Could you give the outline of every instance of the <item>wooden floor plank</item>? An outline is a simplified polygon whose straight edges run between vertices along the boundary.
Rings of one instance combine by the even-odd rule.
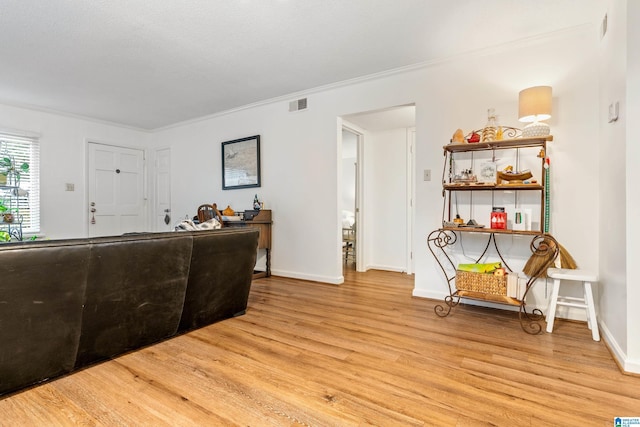
[[[578,425],[611,426],[615,416],[640,416],[640,377],[621,374],[603,342],[594,342],[584,323],[558,320],[553,334],[525,335],[514,312],[463,305],[456,307],[446,319],[434,314],[436,301],[412,297],[413,278],[404,274],[378,271],[363,273],[345,271],[345,283],[339,286],[275,277],[253,281],[247,314],[185,334],[41,385],[0,399],[0,426],[58,426],[75,425],[98,426],[360,426],[365,425],[398,426],[531,426]]]

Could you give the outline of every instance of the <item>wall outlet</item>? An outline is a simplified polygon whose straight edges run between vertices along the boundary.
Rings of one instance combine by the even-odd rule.
[[[431,170],[424,170],[424,175],[423,180],[426,181],[431,181]]]

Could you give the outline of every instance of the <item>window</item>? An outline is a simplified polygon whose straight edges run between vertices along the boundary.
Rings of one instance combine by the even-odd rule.
[[[28,171],[20,173],[19,186],[19,190],[12,190],[12,193],[5,191],[1,192],[2,198],[12,197],[13,205],[15,208],[17,202],[18,213],[22,218],[22,235],[40,233],[40,191],[39,178],[40,173],[39,168],[40,164],[39,157],[39,143],[37,138],[33,137],[18,136],[0,133],[0,158],[10,157],[17,166],[28,163],[29,167]]]

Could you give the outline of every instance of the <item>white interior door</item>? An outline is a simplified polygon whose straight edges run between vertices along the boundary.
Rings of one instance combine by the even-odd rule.
[[[88,160],[89,236],[119,235],[128,232],[135,232],[146,231],[144,185],[144,152],[141,150],[94,143],[88,143]]]
[[[169,148],[156,150],[155,185],[155,215],[154,219],[156,231],[172,231],[175,222],[171,213],[171,177],[170,173],[171,161],[171,152]]]

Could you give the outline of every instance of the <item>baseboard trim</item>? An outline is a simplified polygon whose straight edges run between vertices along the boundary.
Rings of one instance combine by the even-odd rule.
[[[447,295],[446,293],[430,291],[429,290],[421,289],[414,288],[412,294],[414,297],[418,297],[439,300],[443,300]]]
[[[462,303],[464,304],[482,307],[513,311],[517,311],[520,309],[518,307],[513,305],[492,303],[488,301],[474,300],[472,299],[462,298]],[[447,293],[437,292],[430,291],[422,289],[414,289],[412,293],[413,297],[418,297],[444,301],[444,300],[448,295]],[[539,308],[536,306],[527,304],[528,308],[534,309]]]
[[[624,351],[620,346],[609,329],[607,327],[605,323],[600,322],[599,327],[601,335],[606,345],[620,369],[625,373],[636,375],[640,374],[640,360],[629,359]]]
[[[371,265],[367,265],[367,269],[372,269],[376,270],[389,271],[402,273],[406,272],[406,268],[390,266],[382,265],[377,265],[373,264]]]
[[[338,276],[334,277],[301,273],[290,271],[280,270],[276,270],[272,269],[272,275],[277,276],[297,279],[325,283],[338,285],[344,283],[344,276]]]

